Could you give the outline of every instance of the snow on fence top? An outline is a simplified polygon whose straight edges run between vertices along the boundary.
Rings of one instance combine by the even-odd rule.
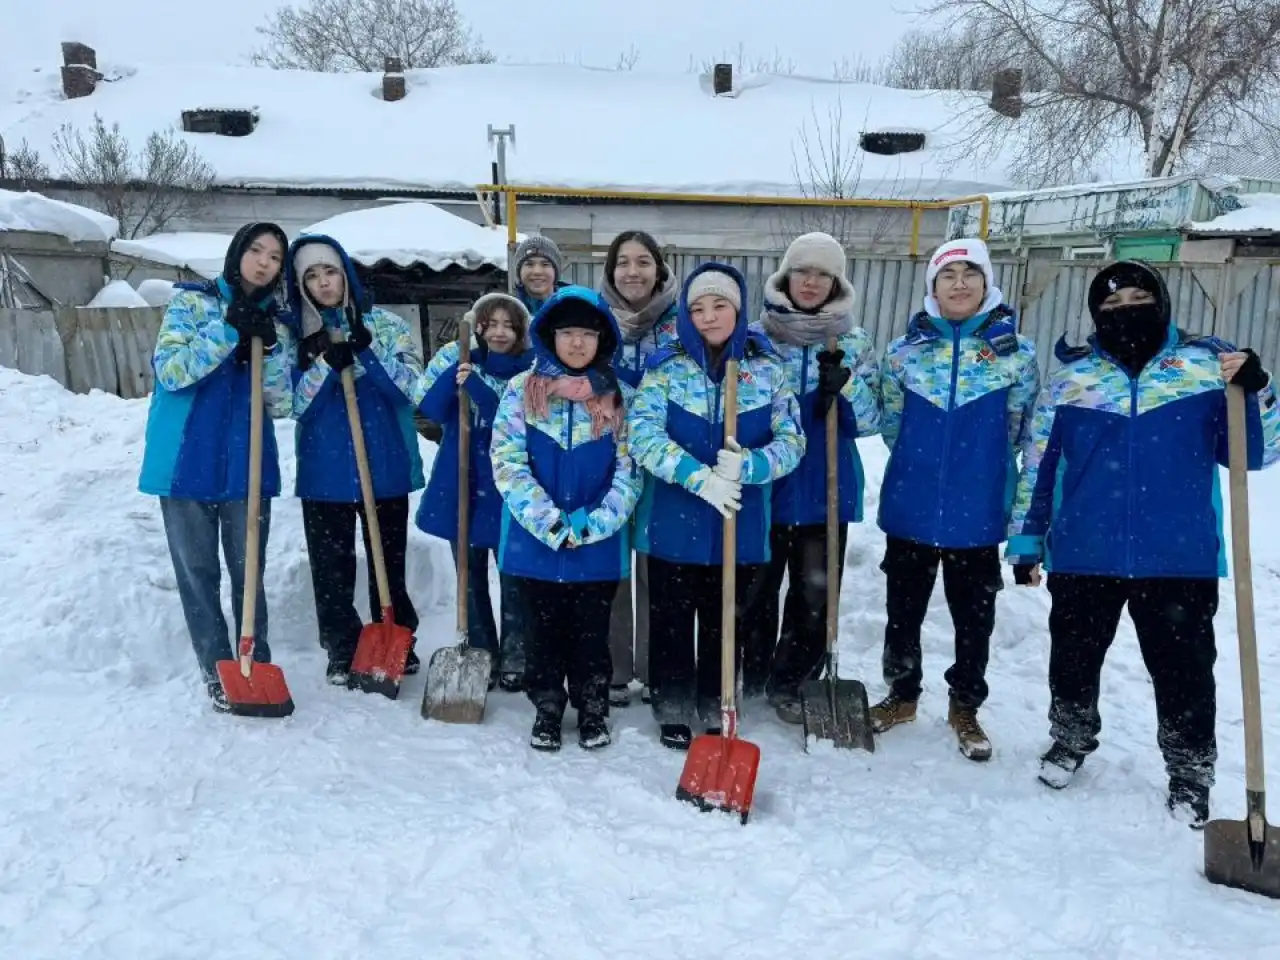
[[[407,95],[394,103],[382,99],[381,74],[327,74],[292,70],[188,64],[110,69],[91,95],[65,101],[51,70],[0,86],[0,133],[13,145],[25,139],[48,160],[54,132],[65,122],[88,128],[96,111],[138,145],[154,130],[182,130],[182,112],[218,106],[254,113],[257,123],[247,136],[181,132],[214,167],[218,184],[302,188],[419,189],[470,192],[476,183],[490,181],[493,152],[487,137],[488,126],[516,125],[517,140],[508,153],[509,182],[548,186],[768,195],[797,195],[796,160],[806,182],[831,178],[819,154],[836,150],[855,168],[859,197],[939,199],[1012,187],[1006,164],[960,148],[966,129],[989,116],[986,94],[909,90],[797,77],[752,74],[737,78],[732,95],[713,96],[710,77],[563,66],[474,65],[405,72]],[[924,146],[887,156],[860,148],[862,134],[924,134]],[[801,133],[806,133],[818,170],[802,157]]]
[[[233,238],[229,235],[199,232],[156,233],[136,240],[115,240],[110,249],[115,253],[136,259],[190,270],[206,278],[213,278],[220,273],[224,265],[226,252]]]
[[[1211,220],[1191,223],[1187,228],[1190,233],[1223,235],[1280,233],[1280,194],[1264,193],[1251,193],[1238,196],[1240,208],[1225,213]]]
[[[429,203],[414,201],[340,214],[307,227],[301,233],[329,235],[342,244],[352,258],[368,266],[387,260],[404,268],[420,262],[436,272],[455,264],[472,271],[488,264],[505,271],[507,256],[506,230],[477,225]]]
[[[91,209],[49,198],[37,193],[0,190],[0,231],[29,231],[50,233],[61,236],[72,242],[108,242],[118,234],[118,224],[114,219]]]

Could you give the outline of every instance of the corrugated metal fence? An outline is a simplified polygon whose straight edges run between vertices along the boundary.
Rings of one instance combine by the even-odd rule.
[[[74,392],[87,393],[93,388],[129,399],[150,395],[153,385],[152,357],[163,312],[160,308],[60,308],[48,311],[0,309],[0,364],[34,375],[49,375]]]

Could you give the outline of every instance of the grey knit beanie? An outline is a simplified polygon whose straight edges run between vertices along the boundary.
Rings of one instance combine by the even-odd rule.
[[[533,235],[528,237],[517,246],[514,256],[515,262],[514,268],[517,275],[526,260],[535,256],[544,258],[551,263],[557,280],[561,277],[563,270],[562,255],[557,245],[550,238],[539,235]]]

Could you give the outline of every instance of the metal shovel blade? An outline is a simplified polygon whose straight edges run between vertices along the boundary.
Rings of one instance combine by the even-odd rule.
[[[1212,882],[1280,900],[1280,831],[1261,821],[1261,843],[1251,839],[1249,821],[1214,820],[1205,825],[1204,831],[1205,853],[1204,863],[1205,877]]]
[[[744,740],[708,734],[696,737],[690,746],[676,794],[677,799],[691,803],[703,810],[716,810],[737,813],[743,825],[748,820],[761,757],[759,746]]]
[[[291,715],[294,711],[294,705],[281,668],[269,663],[252,662],[246,677],[240,660],[225,660],[216,662],[216,670],[230,706],[230,713],[237,716],[263,718],[279,718]]]
[[[460,644],[437,650],[430,659],[427,670],[427,678],[422,707],[422,717],[448,723],[465,724],[478,724],[483,721],[492,661],[491,654],[484,650]]]
[[[874,753],[874,740],[869,711],[868,696],[864,685],[855,679],[825,679],[805,681],[799,689],[806,749],[809,737],[833,741],[836,748],[859,749]]]
[[[390,611],[383,611],[383,620],[363,626],[348,678],[348,688],[361,690],[367,693],[379,693],[392,700],[397,699],[408,656],[413,643],[413,634],[409,628],[395,624]]]

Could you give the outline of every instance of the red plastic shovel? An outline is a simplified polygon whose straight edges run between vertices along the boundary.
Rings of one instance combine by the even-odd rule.
[[[294,705],[281,668],[271,664],[254,662],[256,606],[260,561],[261,471],[263,428],[262,370],[263,362],[262,338],[254,337],[251,342],[251,390],[249,468],[246,512],[247,516],[241,634],[238,649],[238,660],[217,661],[216,668],[233,715],[251,717],[283,717],[292,714]]]
[[[376,502],[356,396],[353,369],[347,366],[341,373],[340,377],[345,400],[364,506],[364,521],[369,537],[382,621],[368,624],[362,628],[348,677],[348,688],[381,694],[393,700],[397,698],[414,638],[411,629],[396,624],[387,575]],[[333,340],[340,341],[346,338],[340,329],[333,334]]]
[[[698,735],[690,746],[676,793],[677,798],[706,810],[719,810],[738,813],[743,824],[748,821],[760,760],[760,747],[737,737],[736,680],[736,519],[732,514],[723,521],[721,695],[722,727],[719,735]],[[725,446],[736,433],[738,362],[730,359],[726,364],[724,399]]]

